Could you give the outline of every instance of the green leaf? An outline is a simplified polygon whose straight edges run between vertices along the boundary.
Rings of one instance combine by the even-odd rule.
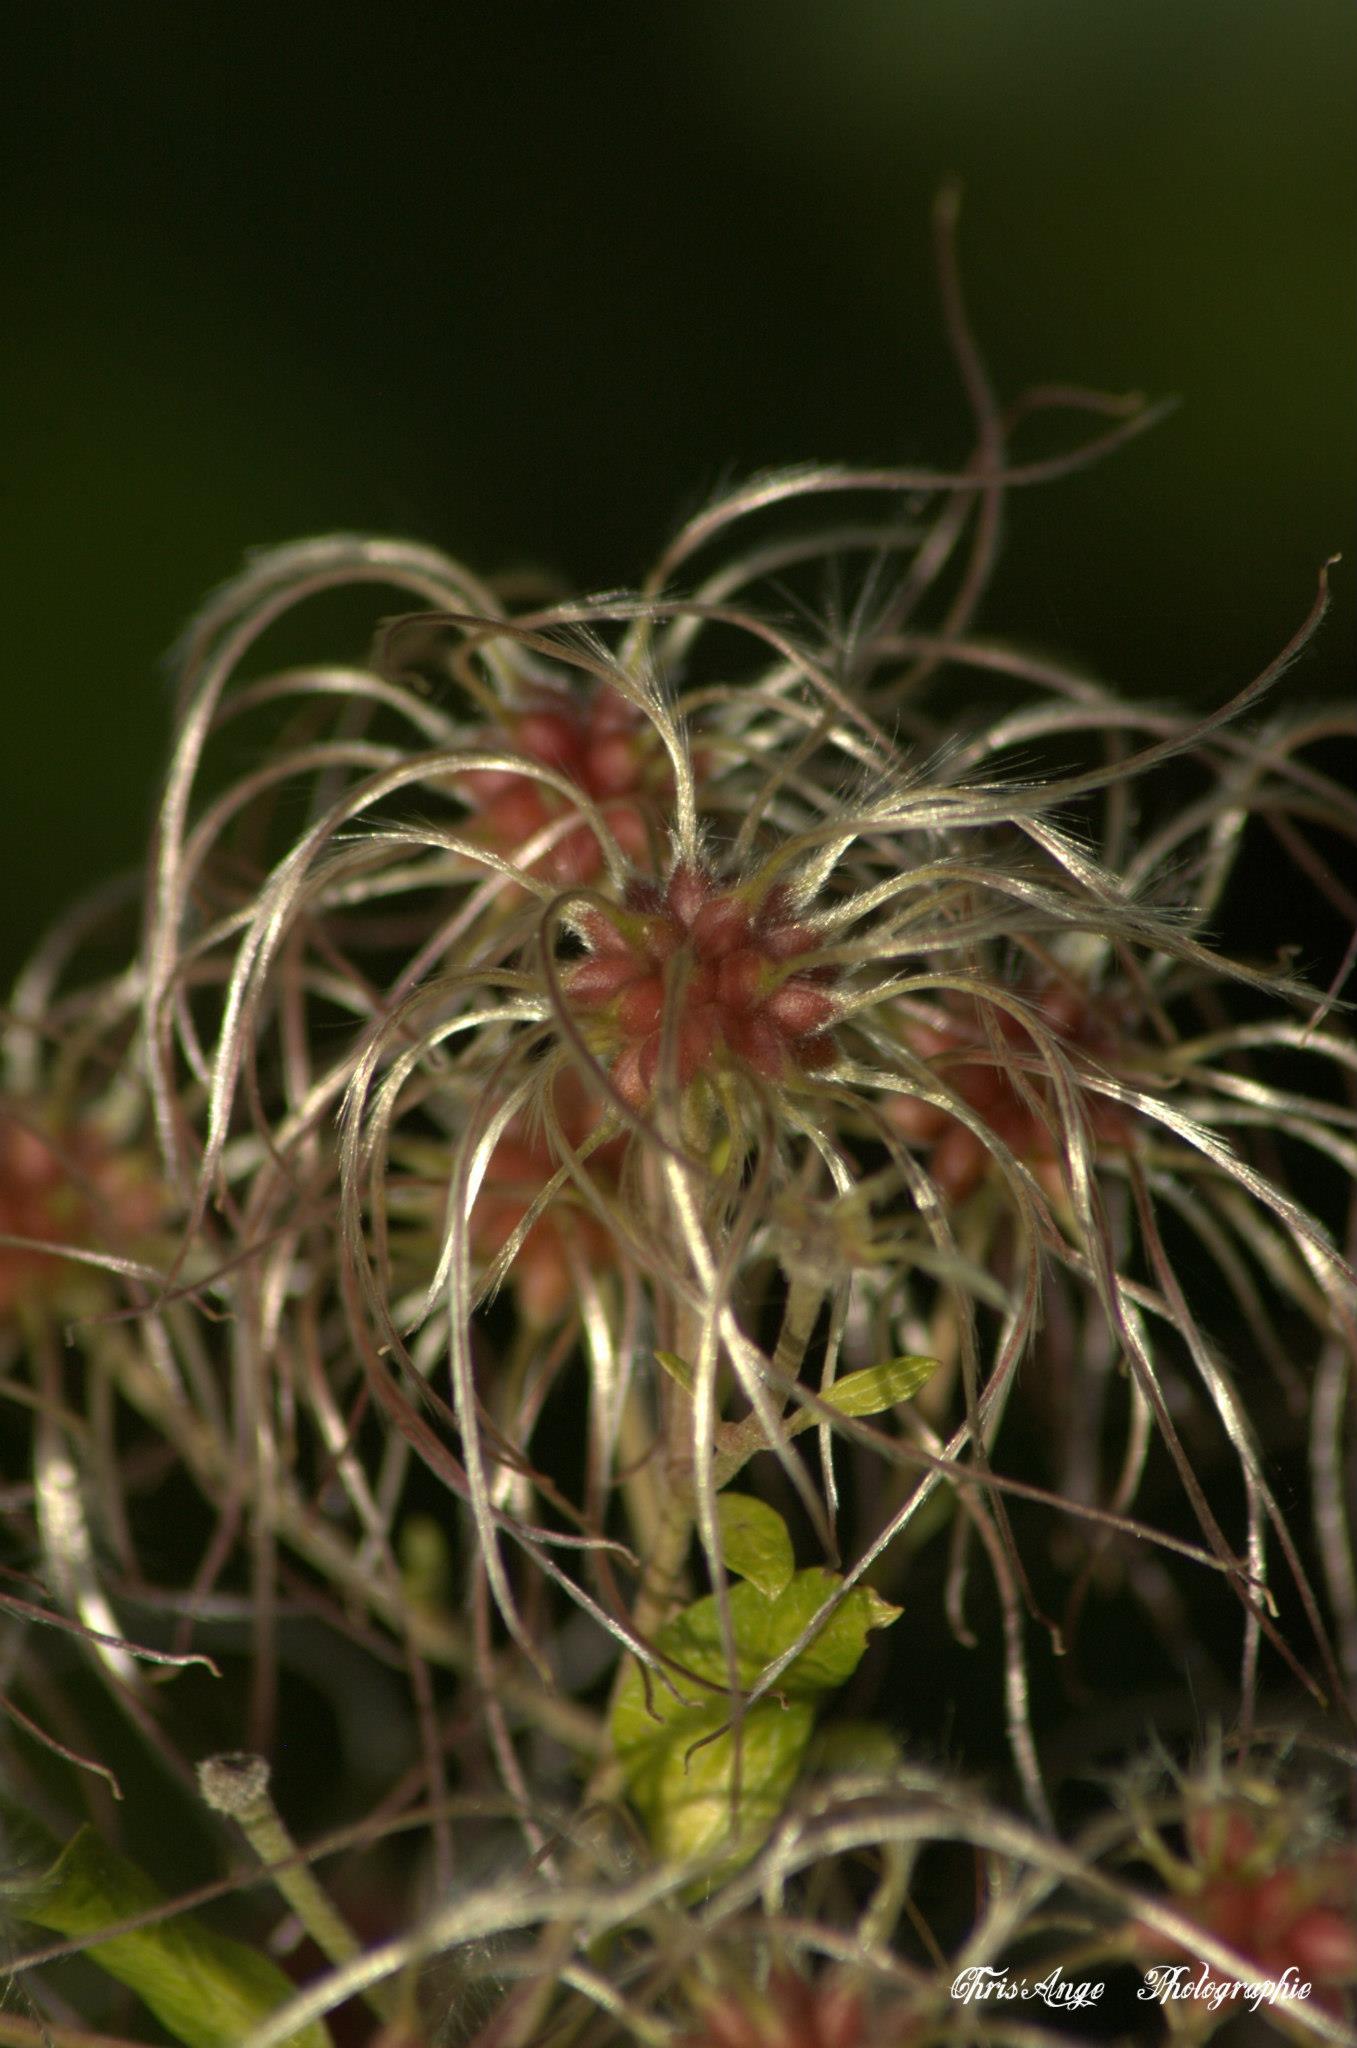
[[[806,1762],[815,1777],[849,1776],[887,1778],[898,1771],[903,1761],[903,1752],[898,1739],[881,1723],[856,1720],[836,1720],[818,1734]]]
[[[849,1374],[821,1391],[820,1399],[846,1417],[865,1418],[912,1397],[924,1386],[938,1368],[939,1361],[926,1356],[905,1355],[880,1365]]]
[[[666,1861],[706,1855],[718,1857],[711,1876],[728,1874],[756,1853],[778,1818],[797,1779],[812,1731],[814,1710],[810,1702],[762,1702],[741,1719],[738,1730],[721,1725],[729,1718],[725,1702],[676,1725],[670,1739],[650,1753],[631,1787],[631,1797],[646,1824],[658,1857]]]
[[[663,1725],[715,1704],[727,1712],[729,1675],[715,1594],[690,1605],[660,1630],[656,1648],[678,1669],[671,1674],[677,1693],[652,1673],[648,1705],[642,1672],[632,1665],[613,1716],[614,1744],[621,1756],[631,1743],[648,1743],[663,1733]],[[737,1678],[741,1690],[751,1690],[771,1663],[787,1650],[839,1590],[842,1579],[818,1567],[796,1573],[778,1595],[771,1599],[751,1583],[738,1583],[727,1589]],[[901,1611],[861,1585],[848,1593],[811,1643],[778,1678],[779,1692],[813,1696],[841,1685],[857,1668],[870,1630],[890,1625]]]
[[[610,1734],[632,1798],[660,1856],[682,1856],[728,1849],[719,1867],[726,1872],[752,1856],[770,1829],[802,1768],[819,1696],[844,1682],[861,1659],[869,1631],[892,1623],[899,1611],[867,1588],[856,1586],[778,1681],[777,1696],[759,1702],[730,1728],[732,1702],[717,1599],[712,1595],[682,1611],[660,1630],[656,1646],[673,1665],[673,1689],[634,1663],[628,1666],[613,1710]],[[773,1661],[792,1645],[843,1584],[837,1576],[815,1567],[794,1575],[773,1598],[748,1581],[730,1586],[728,1598],[738,1686],[747,1693]]]
[[[776,1598],[769,1599],[750,1584],[733,1586],[729,1595],[741,1687],[750,1690],[767,1668],[791,1646],[839,1589],[842,1580],[820,1567],[796,1573]],[[850,1677],[864,1653],[868,1631],[889,1625],[900,1612],[868,1588],[856,1587],[846,1596],[815,1638],[777,1680],[779,1692],[813,1696],[833,1689]],[[686,1609],[661,1635],[660,1646],[685,1667],[725,1689],[727,1674],[716,1599],[711,1596]]]
[[[749,1495],[725,1493],[716,1502],[723,1557],[727,1571],[752,1583],[762,1593],[771,1598],[784,1591],[794,1572],[794,1558],[790,1536],[784,1521],[771,1507]]]
[[[901,1612],[865,1585],[851,1590],[815,1638],[778,1679],[778,1688],[789,1693],[821,1693],[843,1684],[861,1662],[869,1631],[891,1625]],[[839,1588],[841,1579],[819,1567],[798,1573],[781,1595],[769,1604],[764,1663],[769,1664],[791,1646]]]
[[[658,1350],[653,1354],[658,1362],[690,1397],[694,1392],[694,1378],[691,1368],[679,1355],[668,1351]]]
[[[443,1527],[431,1515],[419,1513],[408,1516],[399,1531],[398,1550],[403,1594],[410,1604],[428,1614],[441,1615],[447,1612],[452,1602],[453,1567],[451,1550]]]
[[[47,1873],[27,1886],[6,1886],[6,1905],[21,1917],[64,1936],[89,1938],[89,1960],[134,1991],[173,2037],[188,2048],[234,2048],[296,1990],[273,1961],[244,1944],[215,1933],[186,1913],[99,1941],[100,1930],[164,1905],[164,1896],[140,1868],[112,1851],[91,1828],[81,1828]],[[316,2022],[290,2037],[291,2048],[332,2048],[326,2026]]]
[[[907,1355],[849,1375],[816,1392],[819,1401],[847,1418],[863,1419],[916,1395],[937,1370],[940,1361],[920,1355]],[[713,1476],[718,1489],[726,1485],[755,1454],[771,1447],[760,1417],[751,1413],[738,1422],[717,1424]],[[787,1438],[824,1424],[828,1419],[818,1409],[802,1404],[781,1421]],[[668,1354],[656,1354],[676,1379],[683,1362]],[[681,1381],[691,1393],[691,1375]]]

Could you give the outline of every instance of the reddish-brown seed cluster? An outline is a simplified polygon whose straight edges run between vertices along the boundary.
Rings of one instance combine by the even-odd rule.
[[[116,1153],[102,1134],[87,1124],[74,1123],[53,1130],[38,1110],[0,1102],[0,1238],[30,1239],[80,1250],[93,1248],[122,1252],[153,1228],[161,1203],[154,1183],[137,1156]],[[59,1256],[20,1244],[0,1243],[0,1321],[27,1302],[60,1302],[80,1277],[79,1270]]]
[[[926,1061],[996,1137],[1055,1195],[1063,1187],[1059,1117],[1049,1073],[1038,1043],[1017,1018],[994,1004],[988,1011],[988,1026],[968,1000],[944,1020],[906,1019],[902,1032],[911,1051]],[[895,1128],[911,1142],[931,1149],[930,1170],[937,1187],[954,1202],[966,1199],[986,1176],[993,1155],[979,1136],[943,1108],[907,1096],[893,1097],[887,1113]],[[1053,983],[1038,991],[1020,990],[1071,1059],[1111,1070],[1119,1049],[1119,1036],[1111,1021],[1090,998],[1065,985]],[[1081,1097],[1093,1140],[1108,1147],[1125,1146],[1130,1128],[1127,1113],[1117,1102],[1089,1089]]]
[[[654,803],[663,801],[672,786],[668,763],[655,733],[636,708],[610,686],[600,686],[589,698],[549,697],[506,717],[502,731],[484,735],[486,745],[506,748],[565,776],[597,805],[610,832],[628,858],[640,865],[650,865],[651,838],[648,819]],[[530,775],[497,768],[469,771],[458,778],[458,789],[477,810],[480,836],[498,852],[510,855],[541,831],[572,813],[568,800]],[[588,884],[602,872],[604,861],[597,835],[586,820],[571,826],[531,868],[564,887]]]
[[[585,927],[591,955],[568,972],[563,982],[572,1010],[604,1020],[613,1083],[628,1105],[639,1109],[651,1095],[664,1053],[668,1021],[678,1084],[684,1089],[709,1062],[725,1057],[768,1081],[825,1065],[833,1056],[834,999],[825,991],[837,971],[831,964],[796,968],[792,963],[821,944],[815,929],[790,917],[785,890],[774,887],[755,905],[696,866],[679,864],[665,886],[635,881],[616,917],[591,912]]]
[[[1279,1980],[1289,1968],[1314,1986],[1314,2002],[1336,2012],[1342,2008],[1341,1990],[1357,1985],[1357,1848],[1324,1846],[1295,1861],[1284,1861],[1285,1849],[1263,1840],[1254,1817],[1243,1806],[1227,1803],[1197,1810],[1187,1822],[1187,1838],[1200,1879],[1198,1887],[1175,1903],[1206,1931],[1256,1963],[1261,1973]],[[1163,1958],[1164,1940],[1147,1929],[1142,1936],[1146,1949]]]
[[[842,1981],[813,1985],[786,1970],[773,1975],[765,1994],[729,1995],[707,2005],[701,2031],[683,2037],[678,2048],[867,2048],[866,2017],[861,1998]]]
[[[617,1256],[613,1240],[597,1216],[562,1190],[527,1233],[508,1272],[522,1315],[540,1326],[558,1322],[578,1296],[576,1264],[597,1268]],[[491,1155],[471,1217],[471,1248],[483,1262],[491,1259],[515,1231],[560,1163],[553,1155],[541,1120],[522,1113],[510,1122]],[[580,1147],[598,1123],[603,1105],[589,1102],[577,1076],[565,1072],[556,1080],[555,1109],[562,1131],[572,1146]],[[589,1153],[588,1171],[605,1192],[614,1192],[626,1144],[614,1139]]]

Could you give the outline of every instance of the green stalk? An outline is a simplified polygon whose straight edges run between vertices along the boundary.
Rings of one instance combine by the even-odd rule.
[[[340,1968],[357,1959],[362,1953],[361,1944],[303,1860],[269,1793],[269,1765],[264,1758],[244,1753],[227,1753],[203,1760],[198,1766],[199,1789],[207,1806],[235,1820],[283,1898],[326,1958]],[[401,2000],[388,1984],[376,1984],[363,1991],[363,1998],[382,2022],[394,2022],[399,2015]]]

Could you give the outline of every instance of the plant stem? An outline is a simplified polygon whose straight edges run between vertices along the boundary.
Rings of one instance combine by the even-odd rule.
[[[675,1603],[692,1535],[694,1508],[691,1487],[678,1478],[678,1460],[672,1454],[655,1462],[663,1479],[663,1496],[647,1518],[653,1532],[630,1620],[635,1634],[646,1639],[653,1637]],[[546,2017],[576,1933],[573,1923],[563,1922],[548,1929],[539,1945],[540,1969],[505,2037],[504,2048],[531,2048]],[[605,1747],[586,1785],[579,1810],[581,1815],[620,1799],[625,1777],[615,1756]],[[605,1729],[628,1673],[629,1659],[623,1659],[614,1677]],[[668,1404],[679,1395],[679,1389],[667,1380],[661,1387],[661,1401]],[[585,1861],[583,1852],[578,1848],[571,1860],[570,1876],[577,1876]],[[680,1329],[679,1346],[694,1335],[690,1329]]]
[[[198,1765],[199,1788],[207,1805],[236,1821],[278,1890],[327,1959],[341,1968],[362,1953],[360,1942],[304,1862],[269,1793],[269,1766],[264,1758],[237,1752],[207,1758]],[[380,2020],[394,2021],[401,2001],[389,1986],[378,1983],[361,1994]]]

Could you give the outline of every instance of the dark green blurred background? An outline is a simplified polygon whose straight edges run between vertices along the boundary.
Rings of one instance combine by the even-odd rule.
[[[965,179],[964,262],[977,326],[1001,391],[1053,377],[1182,395],[1182,410],[1107,467],[1016,501],[988,623],[1090,662],[1119,684],[1152,694],[1228,695],[1271,656],[1306,610],[1322,556],[1346,546],[1334,619],[1293,690],[1328,695],[1352,687],[1357,317],[1357,15],[1350,0],[690,0],[462,6],[10,0],[5,74],[3,558],[7,566],[1,965],[7,970],[70,892],[137,860],[165,747],[164,651],[201,595],[257,543],[347,526],[432,538],[486,571],[541,564],[584,586],[633,581],[674,521],[724,478],[807,457],[955,461],[967,451],[966,421],[941,336],[928,242],[930,201],[947,174]]]

